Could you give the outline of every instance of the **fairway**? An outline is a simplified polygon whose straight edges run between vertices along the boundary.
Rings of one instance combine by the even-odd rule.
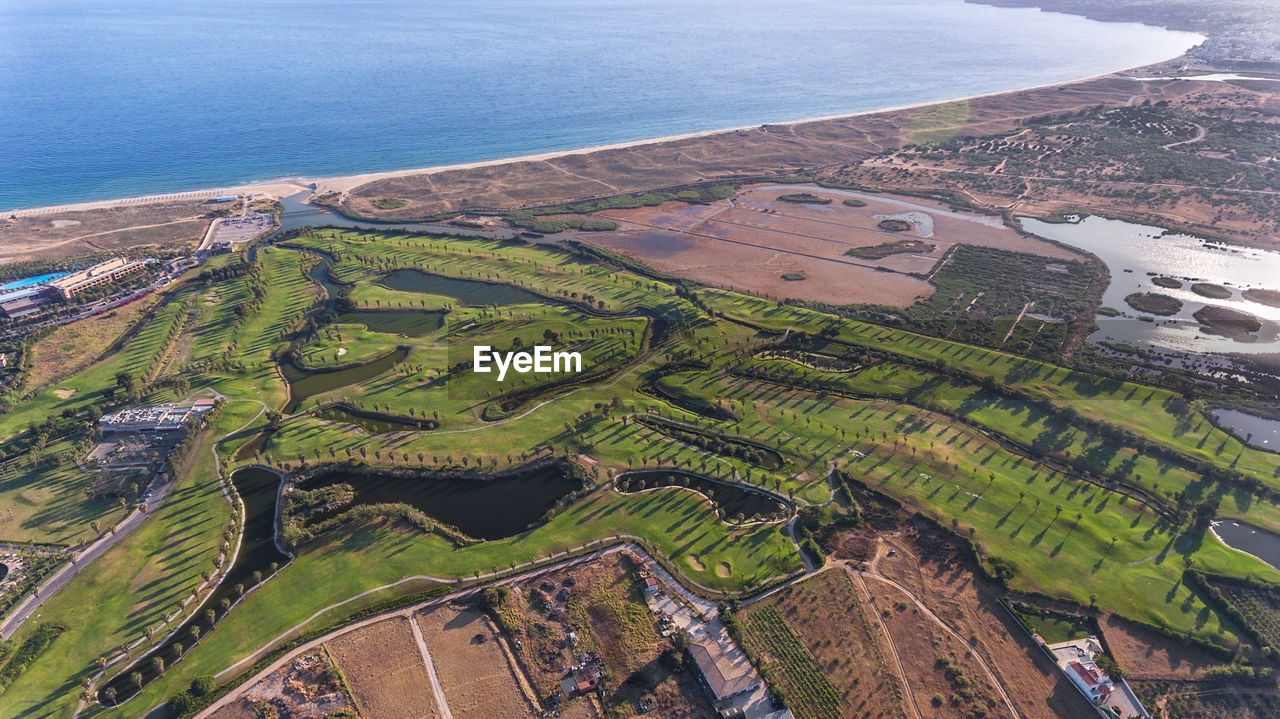
[[[247,257],[219,256],[206,274],[168,293],[112,353],[56,385],[75,393],[37,392],[0,421],[6,435],[31,443],[34,418],[66,414],[82,424],[59,426],[45,452],[68,453],[85,431],[89,406],[119,398],[120,372],[134,378],[130,403],[215,393],[226,406],[163,509],[44,605],[43,619],[65,618],[70,628],[5,695],[18,706],[74,706],[57,688],[97,672],[95,662],[158,625],[211,568],[232,514],[217,479],[245,466],[267,466],[301,485],[285,495],[293,525],[279,538],[296,557],[236,603],[124,707],[103,716],[127,716],[186,687],[193,678],[240,666],[304,633],[338,625],[367,606],[567,554],[599,539],[637,541],[692,590],[713,597],[745,597],[806,569],[789,527],[795,509],[818,504],[826,517],[844,516],[849,504],[841,485],[890,497],[971,542],[983,569],[1015,591],[1067,600],[1224,648],[1240,644],[1245,632],[1182,578],[1190,565],[1216,575],[1280,580],[1280,572],[1225,547],[1188,518],[1195,504],[1215,498],[1222,514],[1279,528],[1277,456],[1242,445],[1208,421],[1201,407],[1161,390],[737,294],[662,280],[567,245],[327,229],[303,231]],[[481,542],[422,508],[372,504],[338,487],[313,495],[302,478],[329,469],[379,468],[390,481],[425,481],[436,472],[475,482],[552,458],[571,467],[580,484],[523,532]],[[0,501],[14,508],[14,538],[69,542],[84,538],[91,517],[112,522],[111,507],[87,503],[72,454],[56,468],[5,463]],[[582,371],[496,375],[472,371],[473,346],[514,353],[539,345],[580,354]],[[721,511],[741,499],[746,484],[765,510]],[[833,712],[839,699],[825,688],[805,701]],[[105,670],[109,679],[129,662],[116,661]],[[677,477],[647,486],[632,478]],[[768,636],[789,648],[796,639]]]

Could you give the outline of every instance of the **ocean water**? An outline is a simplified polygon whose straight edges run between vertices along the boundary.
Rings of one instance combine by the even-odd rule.
[[[200,3],[163,0],[7,0],[0,4],[0,209],[213,187],[288,176],[324,176],[481,160],[712,129],[852,112],[1075,79],[1173,57],[1199,40],[1197,35],[1131,24],[1103,23],[1030,9],[995,8],[951,0],[441,0],[408,3],[397,0],[223,0]]]

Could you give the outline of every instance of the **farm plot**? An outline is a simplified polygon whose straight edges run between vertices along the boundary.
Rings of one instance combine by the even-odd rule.
[[[1211,584],[1233,608],[1239,611],[1248,625],[1273,647],[1280,647],[1280,588],[1225,581],[1216,581]]]
[[[351,692],[358,711],[363,719],[434,719],[439,716],[433,691],[420,653],[406,617],[395,617],[349,632],[330,642],[327,646]]]
[[[443,606],[416,615],[453,717],[458,719],[535,716],[528,699],[521,689],[520,681],[497,637],[495,628],[479,610]]]
[[[848,575],[843,569],[832,569],[797,584],[744,612],[744,634],[752,654],[763,657],[766,651],[771,660],[766,666],[766,678],[783,691],[797,716],[836,716],[864,719],[891,719],[902,714],[898,687],[889,670]],[[789,647],[790,655],[769,646],[769,641],[787,644],[788,634],[800,643]],[[809,686],[809,696],[805,696],[805,681]]]
[[[747,652],[757,659],[762,675],[783,698],[797,716],[836,719],[840,717],[841,692],[828,680],[817,661],[787,624],[782,614],[775,608],[766,606],[747,615],[741,625],[743,645]]]
[[[1236,687],[1209,686],[1204,684],[1168,681],[1136,681],[1131,684],[1150,712],[1165,719],[1269,719],[1280,715],[1280,695],[1268,690],[1254,690]]]

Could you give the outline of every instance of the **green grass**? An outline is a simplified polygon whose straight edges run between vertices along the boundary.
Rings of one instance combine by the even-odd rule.
[[[58,467],[28,467],[25,456],[0,464],[0,541],[20,543],[29,542],[63,544],[68,545],[91,540],[96,536],[89,524],[97,520],[103,528],[115,525],[125,515],[118,504],[112,499],[86,500],[86,492],[97,479],[96,475],[81,471],[72,460],[63,461]],[[74,453],[73,442],[63,441],[46,447],[45,454]]]
[[[41,391],[0,420],[0,437],[20,432],[32,421],[99,402],[118,370],[154,367],[180,322],[186,323],[166,373],[238,398],[217,425],[218,436],[239,428],[260,411],[256,401],[282,408],[287,394],[273,359],[286,348],[298,348],[306,365],[329,366],[375,357],[401,344],[410,348],[405,361],[377,377],[326,393],[284,421],[261,455],[284,470],[333,460],[402,467],[509,468],[549,451],[575,458],[602,486],[522,536],[457,549],[444,539],[377,522],[323,539],[248,598],[131,707],[150,707],[198,675],[215,673],[326,606],[410,576],[468,577],[619,533],[636,534],[673,568],[714,591],[740,592],[801,567],[798,554],[779,524],[738,528],[715,521],[705,497],[679,488],[620,495],[607,487],[610,474],[642,467],[679,467],[788,494],[801,504],[829,501],[832,466],[971,539],[985,564],[1001,559],[1016,568],[1011,584],[1230,646],[1240,632],[1180,580],[1187,565],[1230,576],[1280,580],[1280,572],[1220,545],[1212,536],[1169,525],[1141,504],[1024,457],[978,431],[1095,462],[1098,472],[1118,472],[1165,500],[1178,491],[1222,500],[1225,513],[1280,527],[1280,511],[1245,492],[1207,484],[1183,464],[1166,462],[1088,433],[1043,410],[945,374],[951,365],[1095,419],[1119,424],[1191,459],[1234,467],[1277,486],[1277,456],[1245,448],[1165,390],[1108,380],[1002,353],[838,318],[718,290],[697,292],[721,317],[707,316],[672,286],[556,249],[506,242],[325,230],[290,241],[338,257],[332,275],[351,285],[350,299],[375,306],[450,310],[444,329],[409,339],[343,323],[298,336],[320,289],[306,274],[317,256],[281,246],[263,250],[251,275],[185,288],[115,354],[57,386],[76,391],[67,398]],[[190,590],[211,559],[229,511],[214,482],[212,454],[204,449],[194,471],[144,526],[84,571],[42,609],[42,620],[66,623],[69,629],[5,697],[31,716],[67,714],[95,657],[138,636]],[[602,370],[591,381],[547,391],[546,378],[514,378],[501,385],[470,372],[450,372],[476,344],[529,346],[549,333],[583,353],[585,369]],[[377,283],[386,274],[408,266],[451,278],[509,283],[548,298],[546,303],[466,308],[450,298],[389,290]],[[30,525],[47,536],[77,536],[92,510],[73,501],[85,480],[69,470],[0,483],[0,510],[34,489],[60,518]],[[714,434],[746,438],[783,455],[782,467],[769,468],[709,452],[632,419],[646,412]],[[438,430],[373,435],[310,415],[314,402],[341,399],[390,415],[439,418]],[[816,335],[825,328],[836,342],[812,351],[860,351],[841,368],[759,354],[770,342],[751,326]],[[641,346],[652,320],[631,314],[642,309],[673,321],[671,340],[657,349]],[[217,449],[225,461],[266,422],[261,418]],[[369,605],[373,597],[329,612],[312,626],[329,626]],[[375,593],[381,601],[422,590],[422,580]],[[493,409],[514,391],[543,392],[502,412]],[[767,381],[743,376],[746,369],[778,375]],[[656,396],[640,391],[648,378],[663,390]]]
[[[69,716],[79,697],[81,680],[96,670],[95,660],[143,636],[145,627],[161,627],[163,615],[174,611],[200,581],[200,572],[211,569],[221,534],[230,521],[230,506],[220,492],[208,448],[200,448],[202,459],[191,474],[175,485],[165,501],[144,524],[80,572],[62,590],[48,600],[14,636],[20,641],[41,621],[66,625],[68,629],[4,695],[4,702],[11,716]],[[212,431],[215,435],[236,428],[259,410],[252,404],[233,403],[227,407]]]

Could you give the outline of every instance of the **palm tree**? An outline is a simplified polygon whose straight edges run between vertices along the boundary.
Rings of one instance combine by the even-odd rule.
[[[116,689],[109,686],[104,689],[103,693],[109,703],[114,706],[115,705]],[[141,676],[136,672],[133,674],[137,675],[136,681],[140,684],[141,680]]]
[[[153,658],[152,663],[155,669],[157,674],[162,674],[165,668],[165,663],[162,658],[157,656]]]
[[[135,671],[131,673],[130,677],[132,681],[139,690],[141,690],[143,682],[143,677],[140,671]]]

